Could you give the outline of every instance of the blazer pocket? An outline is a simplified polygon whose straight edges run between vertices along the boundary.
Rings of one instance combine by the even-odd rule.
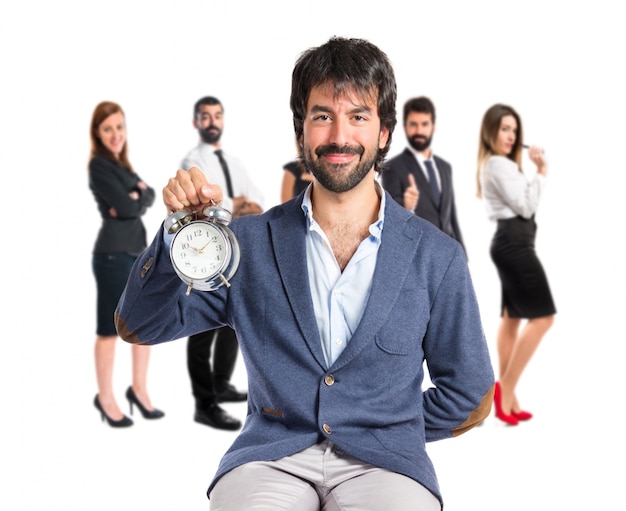
[[[375,337],[375,342],[380,349],[388,354],[404,356],[422,352],[422,341],[427,329],[430,317],[430,303],[427,290],[423,288],[400,291],[398,302],[392,306],[388,319]]]

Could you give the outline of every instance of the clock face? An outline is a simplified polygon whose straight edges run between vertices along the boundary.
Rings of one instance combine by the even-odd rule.
[[[186,277],[193,280],[204,280],[212,277],[222,272],[230,257],[230,250],[227,240],[222,232],[211,223],[207,222],[191,222],[180,229],[172,241],[171,250],[171,258],[178,271]]]

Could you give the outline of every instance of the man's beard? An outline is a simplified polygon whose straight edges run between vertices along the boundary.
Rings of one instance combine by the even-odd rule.
[[[408,139],[410,146],[415,150],[419,152],[423,151],[429,148],[432,140],[432,136],[427,138],[428,137],[417,136],[417,135]]]
[[[316,148],[314,152],[317,158],[313,158],[313,150],[304,147],[303,158],[307,170],[312,173],[319,183],[328,190],[335,193],[340,193],[348,191],[352,189],[360,183],[374,166],[377,156],[377,149],[374,154],[367,153],[362,146],[353,146],[345,145],[340,147],[336,145],[324,145]],[[351,162],[347,163],[334,164],[330,164],[319,156],[329,154],[355,154],[360,155],[360,159],[355,163]]]
[[[213,125],[211,125],[206,128],[202,129],[203,128],[198,128],[199,135],[205,143],[210,144],[214,144],[218,142],[221,136],[222,132],[220,129]]]

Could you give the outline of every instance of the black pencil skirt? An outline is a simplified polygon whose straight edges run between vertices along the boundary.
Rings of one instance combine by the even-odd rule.
[[[498,220],[497,228],[491,243],[490,252],[491,257],[497,269],[501,284],[502,291],[501,302],[501,315],[507,309],[509,317],[516,318],[536,318],[556,314],[556,309],[546,275],[542,265],[535,252],[535,240],[537,227],[534,218],[526,219],[518,216],[510,219]]]
[[[115,253],[93,253],[92,258],[92,269],[96,280],[97,298],[96,335],[103,336],[117,336],[114,320],[114,313],[127,282],[130,273],[137,256],[126,253],[117,252]]]

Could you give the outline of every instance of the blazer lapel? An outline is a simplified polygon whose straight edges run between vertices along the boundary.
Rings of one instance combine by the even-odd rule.
[[[414,228],[415,224],[409,225],[409,220],[414,216],[397,204],[386,191],[386,198],[385,217],[381,245],[379,249],[370,296],[359,325],[345,350],[335,363],[334,368],[340,367],[350,362],[372,339],[372,334],[379,331],[397,300],[401,285],[411,268],[411,264],[418,246],[421,235],[421,230]],[[399,243],[395,240],[407,239],[408,243]]]
[[[420,195],[419,200],[422,200],[424,195],[428,197],[428,199],[436,209],[429,183],[421,166],[412,152],[407,148],[405,151],[406,158],[408,166],[415,178]]]
[[[271,241],[275,255],[279,273],[288,299],[301,332],[309,349],[319,364],[324,368],[326,367],[312,301],[307,271],[306,248],[307,223],[299,201],[291,201],[283,206],[285,213],[269,223]]]
[[[450,201],[450,194],[447,192],[452,189],[451,176],[449,171],[448,173],[447,167],[437,156],[433,156],[438,170],[441,183],[440,191],[441,197],[441,210],[444,211],[444,201]]]

